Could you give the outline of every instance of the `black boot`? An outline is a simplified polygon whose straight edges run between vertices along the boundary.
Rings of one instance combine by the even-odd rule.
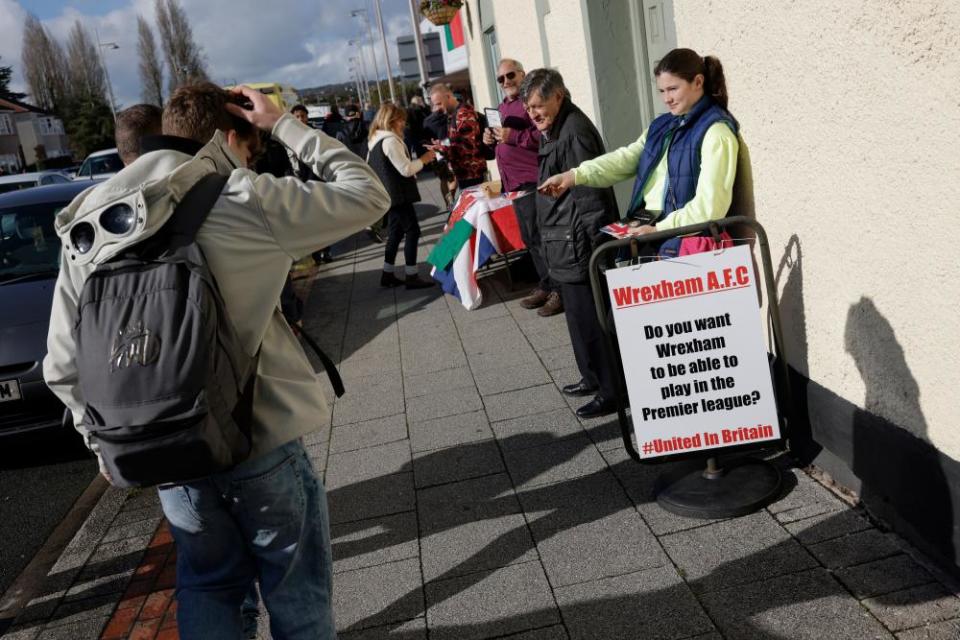
[[[396,277],[393,272],[382,271],[380,283],[380,286],[390,288],[402,285],[404,282]]]

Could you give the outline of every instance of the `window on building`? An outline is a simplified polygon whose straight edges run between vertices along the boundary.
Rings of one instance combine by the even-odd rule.
[[[62,123],[59,119],[52,117],[43,117],[38,119],[38,126],[41,135],[62,135],[64,132]]]
[[[0,135],[14,135],[14,130],[12,118],[7,114],[0,114]]]
[[[488,78],[490,88],[490,95],[493,105],[498,105],[503,98],[502,92],[496,80],[497,66],[500,59],[500,52],[495,28],[491,28],[484,32],[484,48],[486,53],[489,71]]]

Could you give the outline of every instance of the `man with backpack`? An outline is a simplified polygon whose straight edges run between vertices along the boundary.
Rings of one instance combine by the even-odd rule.
[[[253,581],[258,579],[275,638],[335,638],[331,607],[332,563],[325,493],[299,438],[321,427],[329,413],[317,377],[276,303],[292,262],[363,228],[387,210],[390,200],[373,171],[340,143],[284,114],[261,93],[242,86],[230,94],[210,83],[178,88],[163,113],[163,133],[205,144],[195,156],[175,150],[149,152],[95,190],[86,191],[58,215],[56,225],[64,246],[61,272],[56,285],[44,370],[47,385],[65,402],[108,479],[119,486],[160,485],[160,499],[178,548],[177,592],[179,637],[211,639],[241,637],[240,604]],[[324,180],[306,182],[257,174],[244,168],[259,146],[258,128],[270,132]]]

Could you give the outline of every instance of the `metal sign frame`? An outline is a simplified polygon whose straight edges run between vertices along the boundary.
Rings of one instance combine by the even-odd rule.
[[[756,220],[741,216],[735,216],[715,221],[606,242],[593,251],[589,264],[589,275],[596,312],[610,354],[618,369],[616,395],[617,413],[624,445],[631,458],[640,463],[653,465],[693,459],[707,459],[707,473],[720,473],[717,456],[775,449],[789,449],[789,418],[792,414],[793,407],[789,383],[789,372],[782,335],[782,327],[766,231]],[[770,326],[772,333],[773,360],[772,365],[774,395],[780,421],[780,439],[742,445],[737,445],[642,459],[634,444],[632,419],[626,415],[627,393],[624,387],[622,360],[615,341],[616,329],[609,312],[610,304],[604,272],[614,266],[614,259],[624,248],[633,249],[632,253],[636,256],[640,247],[651,245],[676,237],[709,232],[718,240],[720,231],[738,226],[749,228],[755,235],[756,242],[759,246]]]

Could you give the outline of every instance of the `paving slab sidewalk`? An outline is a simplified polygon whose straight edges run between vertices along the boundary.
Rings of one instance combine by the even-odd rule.
[[[381,290],[378,286],[383,247],[358,236],[340,245],[338,259],[298,283],[307,300],[306,326],[339,361],[348,391],[325,418],[325,427],[305,440],[309,452],[328,489],[334,553],[334,608],[340,637],[345,640],[453,638],[578,639],[655,638],[664,640],[737,638],[830,639],[894,638],[908,640],[960,638],[960,601],[953,585],[907,545],[801,471],[780,460],[790,491],[768,508],[744,518],[718,521],[682,518],[663,511],[650,499],[654,480],[663,470],[633,463],[623,449],[615,418],[580,421],[559,388],[577,379],[563,316],[542,319],[517,304],[522,293],[494,274],[483,280],[484,307],[471,313],[436,291]],[[128,492],[109,488],[5,638],[18,640],[176,638],[175,551],[154,491]],[[423,180],[421,258],[444,225],[436,181]],[[267,616],[261,618],[260,637],[269,638]]]

